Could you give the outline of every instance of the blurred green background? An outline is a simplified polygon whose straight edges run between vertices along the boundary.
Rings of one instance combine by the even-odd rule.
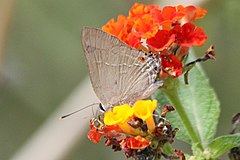
[[[0,0],[0,27],[6,26],[7,30],[0,31],[0,38],[3,37],[3,41],[0,44],[0,72],[1,70],[0,82],[0,160],[9,159],[29,138],[39,127],[44,124],[44,120],[55,111],[58,107],[65,99],[84,78],[87,74],[87,69],[83,56],[80,43],[80,29],[84,26],[90,26],[99,28],[112,18],[116,18],[118,14],[123,14],[127,15],[128,11],[134,2],[143,2],[143,1],[115,0],[103,0],[99,1],[89,0],[21,0],[16,1],[12,0]],[[238,103],[240,92],[240,62],[239,64],[240,56],[238,45],[240,45],[240,1],[236,0],[227,1],[223,0],[208,0],[202,4],[204,8],[208,10],[207,16],[196,23],[205,30],[209,38],[206,44],[202,47],[196,48],[196,52],[200,57],[211,43],[215,44],[217,55],[217,61],[214,62],[210,61],[203,64],[211,84],[216,91],[221,102],[221,116],[217,134],[220,135],[229,133],[231,129],[231,118],[233,114],[240,111]],[[84,160],[95,159],[98,153],[98,159],[123,159],[122,154],[113,153],[109,148],[103,147],[103,144],[95,145],[85,137],[81,137],[84,143],[76,143],[70,150],[63,159],[77,160],[78,159]],[[4,10],[9,4],[10,12]],[[147,5],[153,1],[144,1]],[[5,17],[10,21],[2,21]],[[161,4],[161,0],[154,3]],[[7,13],[4,18],[4,12]],[[167,2],[171,4],[170,0]]]

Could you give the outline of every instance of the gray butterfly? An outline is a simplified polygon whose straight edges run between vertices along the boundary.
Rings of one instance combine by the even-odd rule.
[[[89,70],[90,79],[94,90],[97,96],[100,100],[102,105],[105,107],[105,111],[117,105],[128,104],[132,105],[138,100],[147,98],[158,89],[162,85],[162,81],[156,81],[157,74],[159,73],[160,67],[159,58],[157,58],[153,55],[149,55],[143,52],[130,47],[116,37],[99,29],[85,27],[82,30],[82,36],[81,34],[82,43]]]

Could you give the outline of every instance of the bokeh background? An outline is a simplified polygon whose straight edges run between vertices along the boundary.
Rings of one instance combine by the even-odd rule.
[[[209,38],[204,46],[195,48],[197,55],[202,55],[211,43],[215,44],[217,55],[217,62],[209,61],[202,64],[221,102],[221,115],[217,135],[228,134],[231,129],[231,118],[233,114],[240,111],[239,103],[240,91],[240,55],[239,51],[240,41],[240,0],[198,0],[194,1],[182,0],[137,1],[129,0],[104,0],[98,1],[90,0],[0,0],[0,145],[0,159],[26,160],[30,159],[41,160],[83,160],[96,159],[100,160],[123,159],[123,153],[113,153],[111,149],[105,147],[101,144],[95,145],[87,139],[88,121],[93,114],[91,108],[64,120],[57,119],[62,115],[80,108],[97,101],[87,77],[87,70],[80,43],[80,30],[83,26],[102,27],[110,18],[115,18],[120,14],[127,14],[131,6],[136,2],[148,4],[153,3],[162,5],[191,4],[197,4],[208,10],[207,16],[196,23],[205,30]],[[179,142],[177,146],[183,146]]]

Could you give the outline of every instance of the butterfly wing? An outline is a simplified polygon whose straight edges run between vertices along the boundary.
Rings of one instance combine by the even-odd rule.
[[[82,44],[87,62],[89,70],[90,77],[93,88],[97,96],[103,104],[103,105],[108,106],[117,105],[125,103],[133,103],[137,100],[141,99],[146,90],[153,84],[156,78],[157,73],[159,69],[159,66],[155,67],[152,63],[159,64],[158,59],[153,58],[149,57],[142,61],[139,59],[147,55],[143,52],[135,49],[128,46],[123,42],[116,37],[105,32],[99,29],[85,27],[82,31]]]

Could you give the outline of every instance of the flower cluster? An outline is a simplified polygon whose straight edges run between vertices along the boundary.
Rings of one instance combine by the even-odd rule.
[[[187,6],[185,7],[181,5],[175,6],[167,6],[161,9],[157,6],[153,5],[145,5],[136,3],[130,10],[127,17],[123,15],[119,15],[117,21],[112,19],[104,26],[101,28],[105,31],[116,36],[130,46],[142,51],[148,52],[159,53],[162,62],[162,69],[160,75],[162,78],[166,78],[168,76],[175,78],[179,76],[183,73],[183,63],[182,65],[183,57],[188,53],[190,46],[200,46],[204,44],[207,38],[202,28],[195,26],[192,22],[204,17],[208,11],[194,6]]]
[[[161,71],[159,73],[159,77],[163,79],[169,77],[176,78],[183,74],[187,75],[193,64],[210,59],[215,59],[214,48],[212,45],[205,55],[192,62],[185,64],[187,55],[191,46],[200,46],[204,44],[207,38],[202,28],[195,26],[192,22],[204,17],[208,11],[194,6],[167,6],[161,9],[159,6],[151,5],[145,5],[136,3],[130,10],[128,16],[119,15],[117,21],[111,19],[107,24],[102,27],[103,30],[117,37],[128,45],[138,50],[142,50],[147,54],[155,54],[160,60]],[[170,122],[166,120],[166,114],[175,109],[171,106],[164,105],[161,113],[158,113],[157,100],[139,100],[132,106],[125,104],[119,106],[115,106],[98,117],[90,120],[90,130],[88,134],[88,138],[95,143],[99,143],[103,136],[106,140],[105,144],[112,147],[113,151],[118,151],[123,150],[127,158],[131,158],[135,160],[143,159],[150,160],[157,158],[163,157],[167,159],[185,159],[184,154],[179,150],[174,150],[173,154],[169,155],[163,152],[163,148],[166,143],[172,143],[178,129],[171,126]],[[187,77],[185,82],[187,83]]]
[[[107,111],[103,116],[98,119],[94,118],[91,121],[91,129],[88,134],[88,138],[94,142],[94,143],[98,143],[103,136],[107,139],[105,143],[107,146],[111,146],[114,151],[124,150],[127,158],[139,159],[140,158],[148,159],[150,160],[157,156],[157,157],[164,156],[165,158],[170,155],[162,154],[162,148],[166,142],[172,143],[178,128],[173,129],[169,121],[165,119],[166,113],[175,109],[171,106],[164,106],[161,115],[159,115],[156,110],[157,108],[157,100],[139,100],[132,106],[125,104],[120,106],[116,106],[111,110]],[[184,159],[184,155],[180,151],[176,151],[176,155],[171,155],[171,156]]]

